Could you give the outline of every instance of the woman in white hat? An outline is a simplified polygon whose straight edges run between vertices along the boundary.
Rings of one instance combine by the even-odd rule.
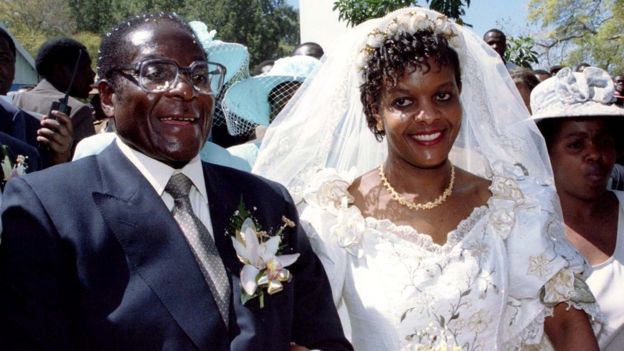
[[[351,339],[356,350],[514,350],[531,348],[548,349],[548,339],[559,350],[598,350],[587,315],[596,312],[593,296],[580,277],[584,260],[565,239],[545,145],[500,57],[473,33],[430,10],[409,7],[357,26],[326,56],[326,60],[314,77],[308,80],[268,129],[253,171],[287,185],[299,206],[301,219],[328,274],[336,303],[346,306],[345,324],[351,323]]]
[[[533,91],[531,97],[532,109],[539,128],[545,138],[553,168],[556,186],[561,201],[567,237],[583,255],[592,267],[587,282],[596,298],[601,309],[605,315],[605,327],[598,339],[601,350],[616,351],[624,350],[624,304],[621,297],[621,288],[624,283],[624,192],[609,190],[607,185],[616,157],[616,133],[621,133],[621,121],[624,116],[624,110],[615,104],[614,87],[608,72],[594,67],[586,67],[582,73],[573,72],[568,68],[562,69],[556,76],[541,83]]]

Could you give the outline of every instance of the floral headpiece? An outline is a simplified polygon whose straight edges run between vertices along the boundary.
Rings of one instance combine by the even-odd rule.
[[[398,39],[400,35],[405,33],[412,34],[422,31],[428,31],[444,36],[453,47],[453,39],[457,37],[456,31],[453,27],[454,23],[445,16],[438,14],[435,18],[431,15],[417,9],[413,9],[408,11],[399,13],[393,13],[382,19],[379,25],[368,34],[366,42],[357,59],[357,64],[358,70],[361,74],[359,78],[363,78],[362,74],[375,50],[383,46],[384,42],[389,38]]]

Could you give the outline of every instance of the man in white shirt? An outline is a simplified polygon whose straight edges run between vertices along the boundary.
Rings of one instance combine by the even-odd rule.
[[[176,15],[160,13],[129,19],[103,39],[98,64],[103,111],[115,120],[117,138],[103,153],[10,181],[2,206],[3,233],[0,249],[0,338],[7,349],[198,350],[301,350],[307,348],[330,350],[352,350],[340,327],[327,278],[298,221],[296,209],[284,187],[246,172],[201,162],[198,154],[208,135],[215,99],[224,71],[209,61],[188,25]],[[244,223],[255,222],[256,229]]]

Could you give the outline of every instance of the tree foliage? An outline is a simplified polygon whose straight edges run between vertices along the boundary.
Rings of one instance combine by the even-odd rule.
[[[404,7],[413,6],[418,6],[418,0],[335,0],[333,10],[339,12],[339,19],[346,21],[348,25],[354,26],[372,18],[381,17],[390,12]],[[458,23],[463,24],[462,18],[465,14],[465,7],[469,7],[471,0],[426,0],[430,8],[444,14],[450,18],[456,19]]]
[[[248,47],[252,64],[268,59],[275,59],[289,54],[299,40],[299,27],[297,10],[288,5],[285,0],[84,0],[0,0],[0,20],[31,54],[35,55],[41,44],[48,38],[61,35],[73,37],[86,45],[92,58],[96,57],[101,37],[124,18],[147,12],[174,12],[189,20],[199,20],[205,22],[209,28],[217,30],[217,39],[244,44]]]
[[[622,33],[624,22],[624,1],[620,0],[529,0],[529,19],[534,23],[541,25],[543,37],[536,41],[537,45],[543,49],[545,59],[549,65],[559,64],[574,66],[584,62],[603,68],[614,74],[624,71],[624,62],[621,57],[624,47],[624,37]]]
[[[509,37],[507,41],[507,49],[505,53],[505,60],[508,62],[512,62],[517,65],[525,68],[532,69],[532,63],[538,63],[538,52],[534,50],[535,43],[532,37],[526,36],[519,36],[517,37]]]

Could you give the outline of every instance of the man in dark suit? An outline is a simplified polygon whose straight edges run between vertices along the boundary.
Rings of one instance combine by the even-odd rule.
[[[342,331],[325,273],[298,221],[296,210],[284,187],[251,174],[199,161],[198,154],[210,130],[215,91],[224,72],[206,68],[206,56],[186,23],[174,15],[159,14],[130,19],[103,39],[98,64],[103,111],[116,120],[118,139],[100,154],[12,180],[7,187],[2,209],[3,230],[0,251],[0,344],[8,349],[93,350],[282,350],[310,348],[326,350],[352,350]],[[288,267],[293,280],[283,282],[283,290],[270,294],[264,287],[262,305],[258,296],[242,303],[241,277],[243,265],[233,248],[231,220],[242,202],[262,228],[272,234],[282,225],[284,216],[294,221],[296,226],[285,230],[280,248],[282,254],[299,254],[297,261]],[[179,190],[179,179],[191,188]]]

